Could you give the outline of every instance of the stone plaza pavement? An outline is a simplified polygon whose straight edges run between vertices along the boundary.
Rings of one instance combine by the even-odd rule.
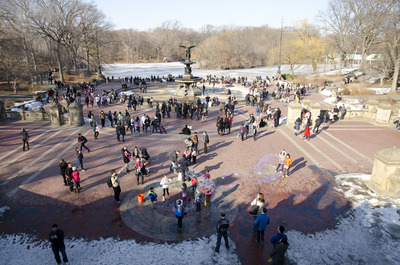
[[[335,219],[351,207],[350,203],[334,190],[335,182],[332,175],[351,173],[372,173],[374,153],[385,148],[394,147],[400,140],[399,131],[365,121],[346,120],[323,126],[320,134],[312,136],[310,141],[303,141],[300,136],[294,136],[293,129],[283,124],[276,129],[261,128],[255,142],[251,134],[243,143],[237,136],[239,126],[249,114],[255,112],[255,107],[238,106],[235,111],[234,123],[231,135],[217,136],[215,122],[219,110],[214,107],[206,122],[191,120],[176,120],[174,112],[162,122],[168,134],[131,134],[128,130],[125,143],[116,141],[115,130],[108,125],[101,129],[99,139],[95,142],[92,129],[88,126],[76,127],[51,127],[48,122],[12,122],[0,124],[0,187],[1,205],[12,208],[1,217],[0,233],[25,233],[33,235],[40,239],[46,239],[51,225],[56,222],[66,233],[67,237],[83,238],[91,240],[107,237],[155,242],[174,242],[214,234],[220,210],[225,210],[231,223],[230,238],[235,242],[240,260],[244,264],[260,264],[265,262],[272,247],[269,241],[279,225],[285,225],[287,229],[311,233],[335,227]],[[164,173],[170,178],[176,177],[169,169],[169,154],[175,150],[184,151],[184,136],[179,134],[185,124],[192,126],[202,140],[202,131],[207,131],[210,137],[208,153],[204,155],[202,142],[198,143],[200,152],[196,164],[189,169],[203,174],[207,168],[217,185],[211,208],[203,208],[201,214],[196,214],[191,199],[187,204],[188,215],[183,221],[185,230],[179,234],[176,229],[176,220],[173,210],[173,203],[179,196],[181,183],[174,178],[170,188],[171,200],[161,203],[162,189],[159,183]],[[143,185],[137,185],[135,174],[121,174],[122,204],[117,204],[113,199],[113,192],[106,184],[111,169],[120,169],[123,164],[121,150],[124,145],[131,151],[135,146],[147,148],[151,157],[149,166],[150,174]],[[77,133],[86,135],[91,152],[83,151],[86,172],[80,172],[82,188],[80,194],[71,194],[65,186],[59,173],[58,163],[61,158],[76,165],[74,150],[77,145]],[[248,212],[250,203],[259,191],[265,194],[271,222],[265,233],[265,247],[257,247],[252,229],[252,217]],[[283,147],[292,156],[293,163],[289,177],[284,180],[275,170],[277,155]],[[137,200],[137,194],[147,194],[150,186],[154,187],[160,199],[153,210],[147,199],[140,205]],[[23,126],[30,134],[31,149],[25,152],[21,151],[20,131]],[[104,108],[104,112],[124,111],[127,107],[120,104],[114,104]],[[153,116],[155,110],[145,106],[130,115],[140,116],[144,113]],[[98,123],[100,108],[84,106],[85,117],[91,109]],[[285,118],[287,111],[287,104],[269,100],[273,107],[280,107]],[[322,95],[313,92],[305,98],[315,101],[324,100]],[[100,90],[120,87],[116,82],[100,86]],[[193,197],[188,184],[188,199]]]

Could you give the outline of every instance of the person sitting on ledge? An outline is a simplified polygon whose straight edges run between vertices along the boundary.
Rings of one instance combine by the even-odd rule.
[[[181,133],[179,134],[190,135],[191,135],[191,132],[188,126],[189,125],[185,125],[185,127],[183,128]]]

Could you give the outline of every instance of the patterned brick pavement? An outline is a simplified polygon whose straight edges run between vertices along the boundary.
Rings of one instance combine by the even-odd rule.
[[[104,237],[134,238],[140,241],[175,241],[213,233],[220,208],[229,211],[228,217],[231,221],[230,238],[235,241],[239,257],[244,265],[264,263],[271,247],[268,242],[263,249],[257,247],[252,229],[252,218],[248,213],[249,205],[258,192],[263,192],[267,199],[271,225],[267,228],[265,236],[268,240],[275,232],[278,225],[283,224],[288,228],[310,233],[334,227],[336,218],[349,209],[350,205],[344,198],[335,192],[333,175],[347,173],[371,173],[373,162],[373,154],[382,149],[391,147],[400,141],[400,134],[394,130],[364,121],[341,121],[324,127],[320,134],[307,141],[295,136],[291,127],[281,126],[276,129],[262,128],[256,142],[251,137],[242,142],[236,136],[240,124],[255,108],[247,106],[238,106],[234,120],[234,127],[230,135],[220,136],[216,134],[215,118],[219,113],[215,107],[205,123],[193,120],[176,120],[172,112],[172,118],[162,121],[169,134],[153,134],[133,135],[127,132],[126,143],[117,142],[114,128],[101,128],[99,140],[95,141],[91,127],[70,128],[66,127],[55,128],[46,122],[16,122],[0,124],[0,186],[1,206],[6,205],[11,208],[1,219],[0,233],[28,233],[45,240],[51,224],[55,222],[62,226],[68,236],[96,239]],[[159,182],[164,174],[174,177],[168,170],[170,153],[177,149],[184,150],[184,137],[178,134],[185,124],[192,126],[201,139],[203,130],[210,134],[209,154],[203,154],[201,143],[197,164],[190,168],[202,173],[209,168],[212,177],[219,185],[219,193],[214,200],[224,197],[228,205],[214,204],[210,213],[204,213],[199,217],[192,213],[184,221],[184,233],[174,234],[176,220],[173,212],[163,208],[162,203],[157,203],[155,212],[146,205],[137,205],[137,193],[147,194],[150,185],[154,186],[159,196],[162,192]],[[121,175],[122,206],[113,201],[113,191],[105,185],[111,169],[119,169],[122,165],[121,149],[125,144],[131,151],[134,146],[146,147],[151,156],[150,173],[143,186],[136,184],[136,177],[132,174]],[[87,171],[81,173],[81,193],[73,194],[65,187],[59,174],[58,163],[61,158],[76,165],[74,150],[77,145],[77,133],[86,135],[91,153],[84,152],[84,165]],[[273,172],[277,155],[283,147],[288,151],[294,161],[290,175],[286,180]],[[31,150],[21,152],[20,130],[23,126],[31,136]],[[115,104],[104,108],[104,112],[124,111],[126,106]],[[143,107],[133,114],[141,116],[143,112],[153,116],[154,109]],[[270,101],[273,107],[280,106],[285,117],[288,105]],[[306,98],[320,102],[324,97],[313,92]],[[100,110],[95,107],[84,107],[84,111],[92,110],[97,120]],[[179,184],[171,189],[172,200],[178,197]],[[150,226],[149,222],[164,219],[166,225]],[[105,84],[98,89],[118,88],[119,84]],[[149,95],[157,96],[156,92],[149,90]],[[137,223],[144,224],[136,229]]]

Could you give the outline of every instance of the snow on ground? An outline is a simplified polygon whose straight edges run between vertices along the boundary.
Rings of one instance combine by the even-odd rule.
[[[370,90],[374,91],[376,95],[377,94],[386,94],[390,92],[391,88],[367,88]]]
[[[287,254],[290,260],[300,265],[313,264],[382,264],[390,265],[399,264],[400,258],[400,213],[400,200],[380,197],[367,189],[365,185],[365,181],[370,179],[370,175],[354,174],[335,176],[338,183],[337,191],[343,193],[345,197],[351,201],[354,207],[349,213],[338,219],[336,229],[319,232],[307,235],[297,231],[288,231],[288,236],[290,245]]]
[[[106,77],[110,77],[114,76],[114,78],[135,76],[144,77],[156,76],[165,77],[169,74],[176,76],[184,74],[184,65],[179,62],[172,62],[170,63],[148,63],[126,64],[110,64],[102,65],[103,69],[103,73]],[[195,68],[199,66],[194,63],[192,72],[194,76],[205,78],[209,74],[218,76],[233,77],[245,76],[250,78],[254,78],[258,76],[274,76],[277,72],[277,66],[267,67],[260,67],[244,69],[224,70],[212,70]],[[311,65],[301,65],[295,72],[296,75],[308,75],[313,73]],[[290,69],[289,65],[281,65],[281,73],[290,73]],[[323,67],[318,67],[317,72],[323,72]]]
[[[232,242],[230,251],[226,250],[223,241],[219,254],[214,254],[214,250],[216,243],[216,236],[214,235],[209,238],[203,238],[193,241],[185,241],[180,243],[172,244],[138,243],[134,240],[121,240],[109,238],[96,241],[88,241],[81,239],[65,240],[66,247],[66,251],[70,264],[78,265],[127,264],[208,264],[233,265],[241,263],[235,253],[235,247]],[[26,235],[5,235],[0,238],[0,264],[14,265],[27,264],[56,264],[49,242],[45,241],[38,241]]]

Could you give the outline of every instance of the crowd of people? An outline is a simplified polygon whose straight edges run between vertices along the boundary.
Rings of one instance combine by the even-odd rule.
[[[221,136],[230,134],[232,130],[236,99],[230,96],[225,103],[219,101],[217,97],[206,96],[203,101],[199,98],[193,101],[180,102],[172,97],[167,101],[155,102],[150,97],[147,102],[150,107],[154,107],[154,112],[152,116],[145,114],[140,116],[135,114],[145,101],[141,94],[122,95],[119,102],[127,106],[125,112],[110,111],[106,113],[102,108],[117,101],[117,94],[113,90],[95,95],[94,87],[89,85],[81,90],[70,90],[65,99],[70,101],[77,100],[83,95],[87,107],[96,105],[101,110],[95,115],[95,111],[88,111],[87,119],[93,130],[95,140],[100,138],[100,129],[109,126],[114,128],[117,141],[125,142],[125,136],[128,130],[131,134],[156,133],[167,133],[162,121],[171,119],[173,111],[177,120],[197,120],[205,123],[213,108],[220,109],[216,119],[217,134]],[[176,149],[169,155],[170,165],[169,170],[174,172],[175,177],[169,179],[165,174],[159,182],[162,189],[162,202],[167,201],[170,197],[169,185],[175,181],[180,181],[182,185],[179,198],[174,204],[174,211],[177,222],[178,231],[183,231],[183,220],[186,214],[187,197],[191,196],[196,206],[196,212],[200,213],[203,207],[211,207],[211,201],[212,193],[203,193],[197,189],[199,181],[196,177],[190,177],[190,168],[196,164],[200,155],[207,153],[207,145],[211,142],[207,132],[203,132],[200,138],[196,132],[192,133],[190,126],[185,125],[182,134],[188,136],[184,141],[183,153]],[[298,101],[303,97],[310,87],[283,83],[275,78],[259,79],[250,82],[247,78],[242,77],[237,79],[220,78],[220,82],[238,82],[245,86],[249,86],[249,92],[245,99],[246,104],[254,108],[254,114],[250,113],[247,119],[241,124],[238,135],[243,142],[251,132],[255,141],[258,131],[264,127],[278,128],[281,116],[281,109],[272,107],[267,100],[273,100],[288,99],[290,92],[294,91],[294,100]],[[107,184],[113,189],[115,203],[119,204],[121,191],[119,179],[123,170],[126,175],[133,171],[136,176],[138,185],[143,185],[145,178],[150,172],[148,168],[150,161],[150,157],[145,148],[134,147],[131,151],[125,145],[121,150],[123,165],[119,171],[112,170]],[[75,149],[77,161],[76,166],[61,160],[59,165],[64,185],[68,186],[72,193],[78,193],[80,189],[79,166],[85,171],[83,164],[83,149],[90,150],[86,145],[88,141],[81,133],[77,138],[80,146]],[[261,192],[251,204],[251,208],[257,206],[253,219],[254,230],[257,235],[257,244],[264,245],[264,233],[270,222],[263,194]],[[284,233],[285,227],[279,226],[277,234],[272,237],[273,250],[270,255],[274,264],[283,264],[284,255],[288,247],[287,237]],[[226,248],[229,249],[228,231],[230,223],[225,217],[223,210],[220,214],[221,220],[216,224],[217,242],[214,252],[219,252],[222,237],[224,238]],[[283,178],[288,177],[292,161],[289,155],[283,149],[279,156],[281,161],[276,168],[276,172],[281,168]],[[158,197],[153,186],[147,194],[152,209],[156,208]],[[310,113],[305,110],[299,118],[306,131],[311,119]],[[147,80],[133,78],[127,80],[136,85],[143,85]],[[270,95],[267,89],[274,82],[278,82],[277,86]],[[202,178],[211,179],[210,172],[206,171]],[[201,153],[199,151],[199,145],[201,141],[205,145]],[[216,82],[211,77],[208,82]],[[301,129],[297,128],[296,133]]]

